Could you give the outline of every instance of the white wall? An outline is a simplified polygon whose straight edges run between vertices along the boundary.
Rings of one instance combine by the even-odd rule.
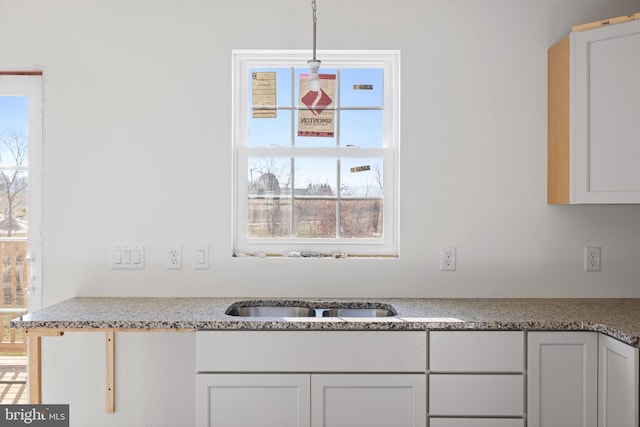
[[[568,33],[572,25],[640,11],[637,0],[318,0],[318,43],[320,49],[401,49],[402,55],[401,257],[396,260],[267,260],[231,258],[231,49],[308,49],[311,42],[310,0],[178,0],[0,0],[0,70],[41,68],[44,72],[44,224],[43,304],[48,305],[76,295],[257,296],[575,297],[640,297],[640,206],[547,206],[546,200],[546,49]],[[192,335],[170,334],[150,337],[133,334],[118,339],[118,413],[103,415],[104,342],[101,334],[72,334],[45,340],[45,401],[72,404],[73,425],[172,426],[176,411],[193,418]],[[146,244],[147,268],[143,271],[110,271],[109,247],[125,243]],[[602,246],[603,270],[598,273],[583,273],[582,252],[585,245]],[[163,252],[168,243],[183,244],[185,270],[165,271]],[[201,243],[210,245],[211,270],[191,271],[189,252]],[[441,245],[458,246],[458,271],[439,272],[438,256]],[[159,388],[166,373],[187,378],[181,391]]]

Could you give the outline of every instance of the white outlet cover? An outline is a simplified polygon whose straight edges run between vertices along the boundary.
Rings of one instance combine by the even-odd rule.
[[[173,245],[167,247],[166,254],[166,269],[178,270],[182,268],[182,250],[180,245]]]

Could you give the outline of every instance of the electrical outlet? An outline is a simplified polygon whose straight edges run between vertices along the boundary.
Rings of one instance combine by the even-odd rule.
[[[601,271],[601,247],[584,247],[584,253],[585,271],[589,272],[590,271]]]
[[[182,255],[181,246],[172,246],[167,249],[166,269],[182,269]]]
[[[441,271],[456,271],[456,248],[448,246],[448,247],[441,247],[440,268]]]

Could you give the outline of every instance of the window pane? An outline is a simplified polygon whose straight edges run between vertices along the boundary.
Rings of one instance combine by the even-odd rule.
[[[342,110],[340,114],[340,145],[344,147],[351,145],[366,148],[380,148],[383,144],[383,111],[379,110]]]
[[[1,169],[0,174],[0,236],[5,237],[27,237],[28,226],[27,217],[27,203],[28,171],[24,169]]]
[[[337,160],[333,158],[295,158],[295,197],[316,196],[335,196],[337,187]]]
[[[343,198],[356,197],[382,197],[383,193],[383,160],[380,158],[341,158],[341,178],[340,195]]]
[[[341,69],[340,76],[340,105],[343,107],[381,107],[383,104],[383,69],[364,69],[352,68],[350,69]]]
[[[308,76],[309,72],[309,68],[296,68],[294,74],[294,95],[296,102],[299,106],[304,106],[304,104],[299,102],[301,99],[300,94],[300,90],[301,84],[300,80],[306,78],[305,76]],[[337,76],[337,69],[321,68],[319,70],[319,75],[332,76]],[[323,80],[321,80],[321,87],[326,89],[326,82]],[[303,84],[303,89],[307,89],[307,86]],[[335,103],[331,105],[335,108]],[[304,96],[307,92],[305,90]],[[335,101],[335,99],[332,100]]]
[[[274,145],[279,146],[291,146],[291,129],[292,125],[291,120],[292,113],[291,110],[278,110],[276,118],[253,118],[249,112],[249,146],[258,147],[266,147]]]
[[[341,233],[342,238],[383,238],[383,199],[350,199],[341,201],[341,211],[340,215]]]
[[[247,238],[289,238],[291,233],[291,224],[290,158],[250,158],[248,164],[248,199]]]
[[[294,217],[295,225],[295,237],[300,238],[332,238],[336,237],[336,200],[323,200],[301,199],[295,199],[295,213]]]

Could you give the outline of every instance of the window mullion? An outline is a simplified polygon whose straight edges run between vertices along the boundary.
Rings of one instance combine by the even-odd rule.
[[[289,213],[290,233],[290,239],[295,239],[295,209],[296,205],[295,186],[296,182],[295,165],[295,156],[293,152],[290,156],[291,197],[291,208]],[[295,150],[295,135],[296,131],[295,129],[297,121],[296,116],[297,108],[296,110],[297,101],[295,95],[295,86],[296,82],[295,75],[295,67],[291,67],[291,97],[290,101],[291,109],[291,121],[290,146]]]

